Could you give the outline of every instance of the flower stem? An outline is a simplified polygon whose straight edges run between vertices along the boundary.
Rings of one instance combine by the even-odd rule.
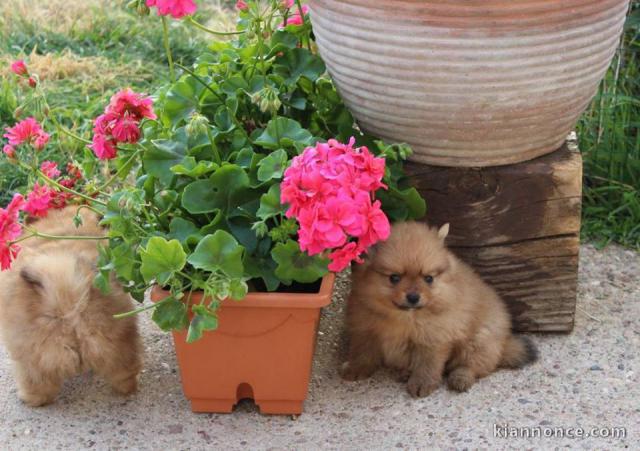
[[[212,150],[214,154],[215,162],[219,165],[223,164],[222,163],[221,156],[220,157],[219,151],[216,145],[213,137],[211,131],[211,130],[207,125],[207,133],[209,140],[211,144]]]
[[[166,53],[169,65],[170,77],[171,82],[173,83],[176,81],[175,76],[175,72],[172,54],[171,51],[169,39],[169,33],[167,20],[165,16],[162,16],[163,34],[163,40]]]
[[[244,34],[245,32],[246,31],[225,32],[221,32],[213,30],[201,24],[196,21],[190,16],[185,19],[192,25],[201,30],[214,35],[221,36],[228,36],[233,35]]]
[[[203,80],[196,74],[191,70],[188,68],[177,63],[175,65],[190,75],[204,87],[217,97],[220,102],[224,104],[224,99]]]
[[[140,313],[149,310],[154,309],[167,302],[174,299],[173,295],[166,298],[160,301],[147,306],[142,307],[138,309],[127,312],[122,313],[113,315],[113,319],[121,319],[139,314]]]
[[[301,0],[296,0],[296,5],[297,5],[300,16],[303,23],[302,26],[306,25],[306,21],[305,16],[301,2]],[[307,47],[310,52],[312,52],[311,41],[307,35],[306,43]]]
[[[52,185],[61,190],[72,194],[81,198],[89,202],[98,204],[106,207],[107,205],[105,202],[95,199],[89,196],[83,194],[70,188],[65,187],[56,181],[46,176],[40,169],[36,170],[36,174],[43,179],[49,184]]]
[[[50,117],[51,120],[54,124],[57,130],[62,133],[70,137],[86,144],[92,144],[92,141],[83,138],[67,129],[59,123],[53,114],[51,114]]]
[[[41,232],[35,229],[29,227],[25,225],[24,229],[30,232],[30,235],[24,236],[16,240],[11,242],[11,244],[15,244],[26,240],[32,238],[37,237],[49,239],[54,240],[63,240],[86,241],[90,241],[107,240],[110,238],[107,236],[88,236],[66,235],[53,235]]]
[[[141,150],[136,150],[130,157],[112,177],[103,184],[97,188],[96,188],[95,192],[100,192],[108,187],[118,178],[123,174],[129,165],[141,152]]]

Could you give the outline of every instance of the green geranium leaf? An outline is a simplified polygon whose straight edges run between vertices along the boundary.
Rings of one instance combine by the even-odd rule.
[[[172,296],[169,300],[164,301],[154,309],[152,319],[163,331],[182,330],[186,328],[189,323],[188,318],[186,305]]]
[[[172,167],[181,163],[187,152],[186,137],[183,132],[178,134],[172,139],[160,139],[151,141],[152,147],[144,151],[143,162],[145,170],[151,175],[155,176],[164,184],[168,185],[171,181],[174,175],[171,171]]]
[[[242,259],[244,249],[231,234],[223,230],[218,230],[212,235],[207,235],[197,246],[193,254],[189,255],[188,262],[195,268],[212,272],[221,271],[230,277],[242,277],[244,269]]]
[[[307,130],[301,127],[299,123],[292,119],[282,117],[278,117],[269,121],[266,128],[260,136],[256,139],[255,144],[271,150],[275,150],[280,148],[293,147],[296,143],[304,147],[312,145],[315,141],[313,135]]]
[[[324,276],[328,271],[328,260],[317,256],[310,256],[306,253],[301,251],[298,244],[294,240],[290,240],[285,243],[277,243],[272,252],[273,258],[278,265],[275,271],[276,276],[285,281],[290,281],[292,280],[303,283],[309,283],[314,282]]]
[[[307,78],[312,82],[318,79],[326,70],[325,64],[319,56],[315,55],[308,50],[303,48],[295,48],[284,53],[282,57],[278,58],[276,62],[275,72],[284,77],[287,84],[296,84],[302,75]]]
[[[196,214],[212,212],[216,210],[229,209],[237,199],[242,199],[245,195],[246,188],[249,188],[249,178],[245,171],[239,166],[232,164],[227,164],[220,167],[211,175],[209,179],[195,181],[186,186],[182,198],[182,205],[188,212]]]
[[[247,295],[248,291],[248,287],[245,281],[241,279],[232,279],[229,284],[229,297],[234,300],[241,300]]]
[[[172,219],[169,225],[169,229],[170,231],[169,236],[176,239],[182,243],[193,242],[198,243],[202,237],[197,226],[192,222],[179,217],[177,217]]]
[[[232,131],[236,127],[232,119],[232,114],[226,106],[222,106],[217,110],[214,120],[216,125],[220,131],[220,133],[227,133]]]
[[[118,277],[122,280],[130,281],[135,279],[135,266],[137,261],[133,247],[132,247],[126,243],[122,243],[111,250],[111,263]]]
[[[258,180],[264,182],[273,179],[280,179],[284,172],[288,159],[287,152],[283,149],[278,149],[270,154],[259,162],[257,176]]]
[[[245,273],[251,278],[260,278],[263,280],[268,291],[275,291],[280,285],[280,281],[275,272],[277,265],[273,259],[269,256],[265,257],[258,257],[249,255],[245,255],[244,263],[245,265]]]
[[[180,120],[186,119],[198,109],[200,101],[200,96],[204,88],[202,84],[197,81],[193,76],[187,75],[173,85],[166,94],[163,112],[163,116],[173,125],[177,124]]]
[[[280,203],[280,184],[275,184],[270,187],[268,192],[262,195],[260,199],[260,206],[256,215],[262,220],[266,220],[284,213],[286,210],[286,206]]]
[[[293,34],[282,30],[278,30],[273,33],[271,40],[271,45],[272,47],[268,57],[272,57],[281,52],[296,48],[299,42],[299,38]]]
[[[186,254],[178,240],[167,241],[165,238],[156,236],[151,238],[148,242],[146,248],[140,248],[141,263],[142,262],[140,270],[145,282],[150,283],[154,278],[161,285],[165,284],[172,275],[177,271],[182,270],[186,262]]]
[[[196,162],[195,158],[191,156],[187,156],[182,160],[180,164],[171,167],[170,170],[175,174],[187,176],[193,178],[197,178],[212,172],[216,170],[218,166],[214,163],[209,161],[202,161]]]
[[[212,331],[217,329],[218,325],[218,318],[215,312],[203,305],[195,305],[191,307],[194,315],[189,326],[186,343],[192,343],[202,337],[205,331]]]

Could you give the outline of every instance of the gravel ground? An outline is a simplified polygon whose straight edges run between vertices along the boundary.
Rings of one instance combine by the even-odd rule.
[[[481,381],[467,394],[455,394],[442,389],[425,399],[411,400],[403,387],[383,371],[367,381],[346,384],[337,377],[336,370],[339,361],[344,298],[349,282],[342,276],[333,304],[323,314],[311,387],[304,414],[297,419],[260,415],[252,403],[243,401],[231,415],[193,414],[182,394],[171,340],[143,317],[143,330],[147,353],[140,393],[128,399],[116,397],[103,382],[88,375],[68,382],[55,405],[32,410],[19,403],[10,370],[10,362],[4,350],[0,350],[0,447],[4,450],[27,449],[269,449],[512,448],[545,448],[568,447],[575,449],[637,448],[640,436],[640,359],[637,354],[640,349],[640,259],[637,253],[613,246],[601,252],[586,244],[582,249],[578,308],[575,332],[569,335],[535,335],[534,339],[540,348],[541,361],[523,371],[501,371]],[[505,438],[504,424],[517,428],[539,427],[542,434],[556,428],[626,428],[626,438]]]

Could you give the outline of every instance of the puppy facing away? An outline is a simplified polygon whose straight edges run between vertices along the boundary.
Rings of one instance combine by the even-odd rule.
[[[347,331],[350,341],[348,360],[343,364],[341,374],[345,380],[356,380],[369,377],[379,367],[384,365],[399,370],[402,379],[408,381],[407,389],[413,397],[425,397],[438,388],[445,377],[449,388],[456,391],[466,391],[479,379],[490,374],[500,367],[519,368],[536,360],[537,352],[532,342],[525,337],[512,335],[510,317],[503,301],[469,266],[458,259],[447,249],[444,242],[449,230],[448,223],[438,230],[417,222],[405,222],[393,226],[390,238],[375,248],[365,263],[353,267],[353,286],[347,309]]]
[[[54,401],[65,379],[92,370],[106,379],[116,391],[128,395],[137,389],[137,378],[141,368],[141,345],[135,316],[116,320],[112,315],[132,310],[131,298],[114,282],[108,295],[93,286],[95,263],[98,255],[97,240],[60,241],[32,238],[21,243],[23,249],[9,271],[0,273],[0,334],[13,362],[19,398],[29,406],[41,406]],[[52,235],[78,235],[101,236],[105,233],[99,227],[97,217],[85,209],[81,210],[83,225],[76,229],[71,220],[78,210],[78,206],[50,212],[48,216],[29,225],[40,232]]]

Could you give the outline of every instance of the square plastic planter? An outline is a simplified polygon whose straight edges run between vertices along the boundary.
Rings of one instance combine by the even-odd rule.
[[[174,332],[173,336],[185,396],[189,399],[193,412],[229,413],[240,399],[252,398],[263,414],[301,414],[307,395],[321,308],[331,303],[335,275],[330,274],[324,277],[318,293],[250,293],[241,301],[224,300],[218,310],[219,326],[217,330],[205,333],[202,339],[189,345],[186,341],[186,331]],[[165,298],[168,293],[156,287],[152,293],[152,299],[155,303]]]

